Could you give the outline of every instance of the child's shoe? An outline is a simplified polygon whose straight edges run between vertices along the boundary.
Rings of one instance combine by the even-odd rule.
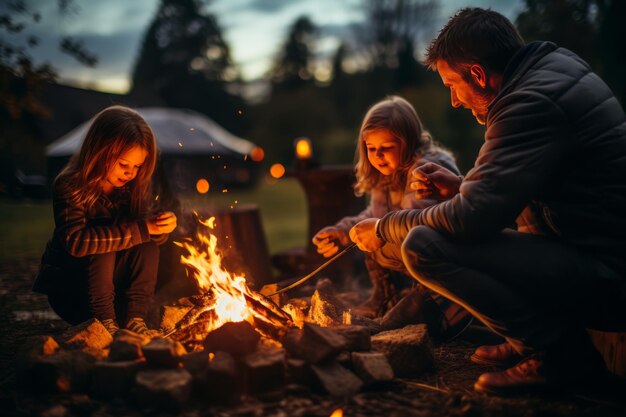
[[[114,337],[116,333],[120,330],[119,326],[115,320],[113,319],[103,319],[105,320],[101,320],[102,325],[106,328],[109,333]]]
[[[144,335],[152,338],[155,337],[161,337],[164,335],[160,331],[156,330],[149,329],[146,324],[144,319],[140,317],[134,317],[129,319],[126,326],[126,329],[131,331],[140,335]]]

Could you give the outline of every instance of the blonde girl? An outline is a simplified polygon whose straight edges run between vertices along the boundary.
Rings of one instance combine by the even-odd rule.
[[[434,194],[424,198],[417,198],[415,191],[409,188],[411,171],[417,166],[427,162],[432,162],[447,168],[458,175],[459,171],[452,156],[434,142],[432,137],[425,129],[416,111],[409,102],[399,96],[390,96],[375,104],[366,113],[361,126],[355,156],[355,168],[356,182],[354,186],[355,194],[359,196],[366,194],[370,196],[369,206],[362,212],[356,216],[344,218],[334,225],[323,228],[312,239],[319,253],[326,257],[332,256],[342,247],[350,243],[349,230],[360,221],[369,218],[380,218],[390,211],[426,207],[439,201],[442,197]],[[366,253],[366,265],[373,286],[370,298],[363,304],[354,309],[353,313],[367,317],[381,316],[398,301],[398,294],[390,274],[408,276],[398,248],[391,245],[386,245],[373,253]]]

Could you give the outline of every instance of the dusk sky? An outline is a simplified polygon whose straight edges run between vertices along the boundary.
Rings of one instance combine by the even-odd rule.
[[[58,71],[62,82],[108,91],[123,93],[129,88],[129,77],[144,34],[159,5],[159,0],[75,0],[76,12],[65,15],[59,14],[56,0],[27,0],[33,7],[41,12],[43,18],[39,24],[32,26],[32,33],[40,36],[42,43],[31,51],[37,63],[50,62]],[[285,39],[288,29],[297,17],[307,14],[319,30],[319,35],[316,53],[323,56],[334,52],[342,39],[351,39],[352,33],[349,25],[363,21],[363,9],[361,0],[214,0],[207,9],[215,15],[231,51],[232,58],[239,67],[243,78],[248,81],[260,78],[270,67],[272,58],[276,55]],[[490,7],[513,20],[522,9],[523,0],[441,0],[437,20],[432,26],[438,30],[457,9],[468,6]],[[68,34],[82,41],[85,47],[98,56],[99,61],[95,69],[80,65],[71,57],[58,51],[58,38]]]

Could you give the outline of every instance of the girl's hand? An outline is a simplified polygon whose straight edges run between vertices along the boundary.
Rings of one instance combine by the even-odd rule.
[[[416,191],[416,199],[431,198],[438,200],[445,200],[450,198],[458,193],[462,180],[462,178],[451,171],[437,164],[431,162],[427,162],[415,168],[412,172],[412,179],[410,184],[410,188]]]
[[[318,253],[327,258],[332,256],[338,252],[340,246],[346,246],[349,242],[348,236],[338,228],[334,226],[329,226],[322,229],[312,238],[312,242],[316,245]]]
[[[147,221],[148,230],[151,235],[155,235],[166,234],[172,232],[176,228],[177,224],[177,220],[176,215],[172,212],[162,212]]]
[[[367,252],[373,252],[384,245],[384,241],[377,237],[375,228],[377,219],[375,218],[369,218],[371,219],[366,219],[358,223],[350,230],[349,234],[352,241],[356,243],[360,250]]]

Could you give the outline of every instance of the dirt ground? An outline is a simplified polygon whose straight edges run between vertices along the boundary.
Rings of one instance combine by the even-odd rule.
[[[0,416],[27,416],[58,417],[69,416],[92,417],[149,415],[156,416],[253,416],[257,417],[330,416],[335,409],[342,408],[344,416],[533,416],[626,416],[626,390],[623,384],[594,382],[592,388],[543,395],[508,398],[489,397],[475,393],[472,388],[475,379],[482,373],[492,369],[476,366],[468,359],[476,344],[467,340],[459,340],[435,348],[436,370],[417,379],[397,380],[385,387],[361,393],[350,398],[338,399],[300,392],[283,392],[261,398],[247,398],[238,406],[220,407],[198,402],[188,403],[184,409],[174,413],[155,409],[140,409],[132,404],[120,402],[102,402],[83,394],[36,396],[15,388],[15,354],[28,336],[43,334],[55,335],[67,327],[48,307],[45,297],[31,292],[30,287],[38,265],[37,259],[0,263]]]

